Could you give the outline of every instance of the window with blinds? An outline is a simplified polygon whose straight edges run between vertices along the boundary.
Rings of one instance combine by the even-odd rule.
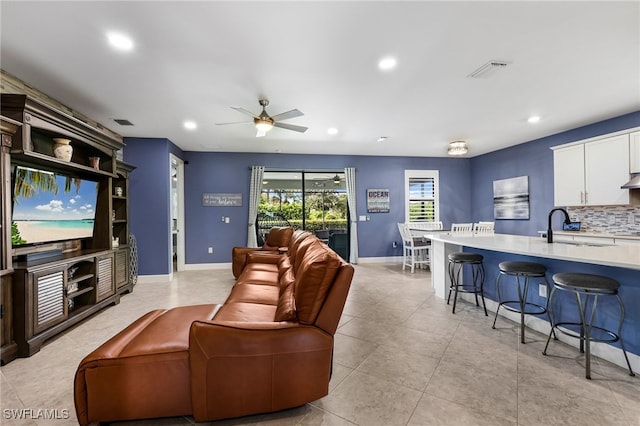
[[[438,178],[438,171],[432,170],[405,170],[405,197],[406,201],[405,220],[411,222],[430,222],[439,221]]]

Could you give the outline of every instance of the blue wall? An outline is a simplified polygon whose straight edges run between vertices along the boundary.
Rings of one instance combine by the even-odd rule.
[[[169,233],[171,221],[170,188],[170,167],[169,156],[171,152],[182,159],[183,152],[167,139],[145,138],[125,138],[124,160],[137,167],[131,174],[129,185],[130,230],[136,237],[139,256],[139,275],[164,275],[171,272],[171,241]]]
[[[347,167],[356,167],[357,205],[357,215],[369,215],[370,221],[358,222],[359,252],[360,257],[401,256],[401,248],[392,248],[392,241],[400,241],[396,223],[404,221],[404,169],[440,169],[441,219],[446,223],[470,220],[469,159],[401,157],[307,155],[186,152],[184,157],[188,163],[185,167],[185,219],[187,224],[185,237],[187,248],[185,255],[187,264],[231,262],[231,248],[235,245],[245,246],[247,239],[248,196],[251,165],[264,165],[267,169],[312,170],[327,169],[339,171]],[[390,188],[390,213],[369,214],[366,210],[366,188]],[[210,192],[243,193],[243,207],[202,207],[202,194]],[[222,216],[230,216],[230,223],[226,224],[221,221]],[[214,246],[214,254],[208,254],[206,248]]]
[[[480,156],[471,159],[471,179],[473,190],[471,196],[472,221],[484,220],[488,217],[493,218],[493,180],[522,176],[529,176],[530,210],[530,220],[496,220],[496,232],[510,234],[536,236],[538,230],[546,230],[548,213],[554,207],[553,166],[553,152],[550,147],[635,127],[640,126],[640,111],[578,128]],[[562,214],[556,214],[554,229],[558,229]]]
[[[358,223],[359,257],[401,256],[401,247],[392,248],[392,241],[400,242],[396,223],[404,221],[404,169],[440,170],[440,217],[446,227],[452,223],[493,219],[493,180],[529,175],[530,205],[530,220],[496,220],[496,232],[535,236],[538,230],[546,229],[547,214],[553,206],[553,155],[549,147],[629,128],[640,126],[640,111],[469,159],[406,157],[350,156],[238,153],[183,152],[167,139],[139,138],[125,138],[125,161],[138,167],[131,175],[130,202],[131,231],[137,236],[139,249],[140,275],[169,274],[171,270],[169,153],[174,154],[185,161],[185,220],[186,264],[231,262],[231,247],[246,244],[250,169],[251,165],[262,165],[272,169],[341,170],[345,167],[356,167],[357,201],[356,215],[369,215],[370,221]],[[367,188],[390,188],[391,213],[367,214],[365,192]],[[202,207],[202,193],[243,193],[243,207]],[[222,216],[230,217],[230,224],[221,221]],[[207,247],[214,247],[214,254],[207,254]]]

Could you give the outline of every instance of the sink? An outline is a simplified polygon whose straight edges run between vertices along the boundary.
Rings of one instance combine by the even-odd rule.
[[[613,244],[604,244],[587,242],[569,241],[557,241],[552,244],[564,244],[576,246],[581,247],[606,247],[613,246]]]

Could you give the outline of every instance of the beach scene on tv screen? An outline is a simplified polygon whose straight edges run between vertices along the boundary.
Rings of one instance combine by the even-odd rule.
[[[92,237],[93,233],[97,195],[97,182],[83,180],[30,169],[23,169],[19,168],[16,174],[12,221],[12,244],[16,245]]]

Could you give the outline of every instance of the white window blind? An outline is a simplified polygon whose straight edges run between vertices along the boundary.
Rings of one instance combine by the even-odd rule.
[[[428,170],[405,170],[405,195],[406,201],[405,220],[412,222],[430,222],[439,221],[438,178],[438,171]]]

